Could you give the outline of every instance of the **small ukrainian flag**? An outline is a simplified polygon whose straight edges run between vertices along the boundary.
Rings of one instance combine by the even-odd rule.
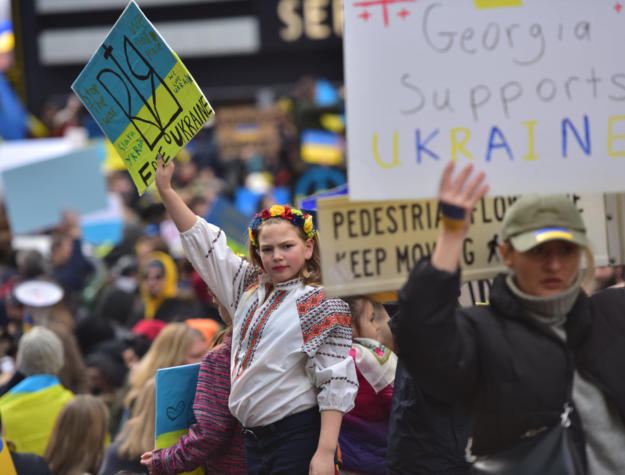
[[[343,153],[342,140],[341,136],[332,132],[319,130],[308,129],[303,132],[301,138],[301,157],[303,161],[314,164],[332,166],[340,165],[343,159]]]

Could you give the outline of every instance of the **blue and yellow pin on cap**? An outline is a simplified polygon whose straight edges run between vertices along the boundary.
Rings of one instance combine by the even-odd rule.
[[[579,212],[571,199],[564,195],[550,195],[544,196],[528,195],[520,198],[507,210],[503,223],[502,240],[510,242],[514,249],[520,252],[525,252],[540,244],[554,240],[564,240],[582,246],[588,246],[588,240],[586,234],[586,228]]]
[[[12,23],[9,21],[0,21],[0,53],[4,53],[12,51],[14,49],[15,43],[14,35],[12,27]]]

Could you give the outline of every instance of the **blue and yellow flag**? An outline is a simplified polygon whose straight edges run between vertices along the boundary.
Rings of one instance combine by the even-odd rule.
[[[171,447],[177,442],[180,436],[187,434],[189,428],[196,420],[193,411],[193,405],[199,373],[200,363],[160,369],[156,373],[156,390],[155,449],[161,449]],[[199,468],[191,472],[186,472],[195,475],[204,475],[204,468]]]
[[[17,475],[8,447],[3,438],[0,437],[0,473],[7,475]]]
[[[62,386],[56,376],[50,375],[35,375],[25,379],[0,398],[0,412],[3,428],[3,436],[14,444],[17,452],[25,452],[43,455],[47,445],[58,415],[65,404],[74,397],[73,393]]]
[[[333,132],[320,130],[308,129],[303,131],[301,138],[301,156],[302,160],[308,163],[330,166],[336,166],[341,164],[343,160],[343,140],[340,135]]]
[[[193,137],[215,113],[188,70],[135,3],[131,1],[108,35],[73,84],[72,88],[118,151],[138,190],[141,195],[153,181],[157,155],[161,155],[166,163],[175,156]]]

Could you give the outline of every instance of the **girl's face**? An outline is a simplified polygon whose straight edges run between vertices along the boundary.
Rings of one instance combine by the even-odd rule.
[[[500,251],[506,264],[513,269],[516,282],[520,290],[532,296],[552,296],[564,291],[572,286],[579,272],[582,248],[575,244],[561,240],[555,240],[546,242],[522,253],[515,250],[504,244],[500,246]]]
[[[366,301],[362,313],[354,323],[358,323],[352,325],[352,333],[354,338],[368,338],[378,340],[379,324],[376,320],[375,315],[374,306],[370,301]]]
[[[307,260],[311,258],[313,253],[314,243],[312,239],[305,240],[301,238],[293,224],[283,220],[275,222],[268,222],[264,224],[258,234],[258,240],[259,246],[258,251],[264,269],[274,283],[284,282],[296,278]]]

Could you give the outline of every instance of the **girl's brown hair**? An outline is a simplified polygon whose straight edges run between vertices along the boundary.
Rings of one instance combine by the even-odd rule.
[[[373,305],[373,301],[365,296],[351,296],[343,299],[348,305],[350,309],[352,320],[352,325],[356,330],[360,331],[360,321],[364,313],[367,301]]]
[[[52,473],[56,475],[81,475],[85,473],[97,473],[103,460],[106,439],[108,432],[109,412],[104,402],[95,396],[87,395],[78,395],[68,402],[63,408],[58,416],[45,452],[44,457]]]
[[[155,378],[150,378],[144,385],[139,392],[131,417],[126,423],[116,438],[116,441],[121,443],[118,453],[119,457],[125,460],[137,461],[142,454],[152,450],[154,446],[155,434],[155,411],[156,413]]]
[[[192,344],[198,340],[204,340],[203,334],[197,330],[184,323],[170,323],[158,334],[148,351],[132,370],[129,380],[131,388],[125,399],[125,403],[126,407],[130,408],[147,380],[154,377],[158,369],[181,365],[184,364],[189,350]]]
[[[299,237],[305,242],[309,239],[313,239],[313,252],[311,258],[306,261],[299,274],[305,284],[310,285],[317,286],[321,285],[321,262],[319,248],[319,232],[312,238],[307,238],[304,232],[300,227],[293,225],[296,230]],[[264,270],[259,254],[259,248],[255,247],[251,242],[248,242],[248,254],[252,263]],[[259,226],[257,232],[257,240],[259,240],[262,229],[266,225],[278,222],[289,222],[279,216],[275,216],[268,219]]]

